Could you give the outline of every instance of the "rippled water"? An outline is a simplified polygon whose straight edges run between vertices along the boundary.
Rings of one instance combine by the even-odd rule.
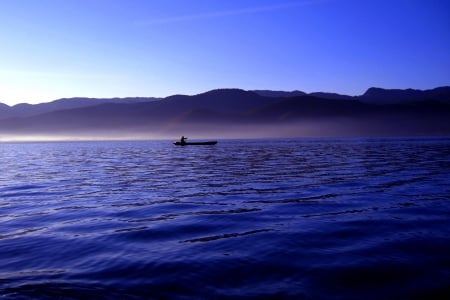
[[[130,142],[2,143],[0,147],[0,295],[5,299],[63,299],[218,298],[369,299],[443,297],[450,295],[450,139],[440,138],[410,139],[327,139],[254,141],[224,140],[213,146],[175,147],[168,141]]]

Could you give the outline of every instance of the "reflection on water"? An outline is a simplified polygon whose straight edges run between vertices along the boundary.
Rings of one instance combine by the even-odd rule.
[[[176,147],[165,141],[143,142],[0,143],[0,294],[6,299],[49,298],[167,298],[178,297],[199,298],[256,297],[303,298],[416,298],[450,295],[449,226],[450,139],[422,138],[418,139],[327,139],[254,141],[232,140],[221,141],[216,146]]]

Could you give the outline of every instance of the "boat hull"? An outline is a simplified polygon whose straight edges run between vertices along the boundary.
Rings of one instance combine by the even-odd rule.
[[[197,145],[213,145],[217,144],[217,141],[198,142],[188,142],[182,143],[178,141],[176,142],[173,143],[173,144],[178,146],[182,146]]]

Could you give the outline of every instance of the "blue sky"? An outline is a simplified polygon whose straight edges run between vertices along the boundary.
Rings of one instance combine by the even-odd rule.
[[[349,0],[119,0],[0,0],[0,102],[12,105],[20,102],[35,103],[76,96],[91,97],[162,96],[174,94],[194,94],[217,88],[228,88],[318,91],[330,91],[353,95],[360,95],[370,86],[426,89],[450,84],[450,0],[381,0],[373,1]]]

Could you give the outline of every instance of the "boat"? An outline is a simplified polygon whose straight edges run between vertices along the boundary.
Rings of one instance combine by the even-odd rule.
[[[217,143],[217,141],[213,141],[197,142],[187,142],[181,143],[180,141],[176,141],[172,143],[175,145],[180,146],[197,145],[216,145]]]

